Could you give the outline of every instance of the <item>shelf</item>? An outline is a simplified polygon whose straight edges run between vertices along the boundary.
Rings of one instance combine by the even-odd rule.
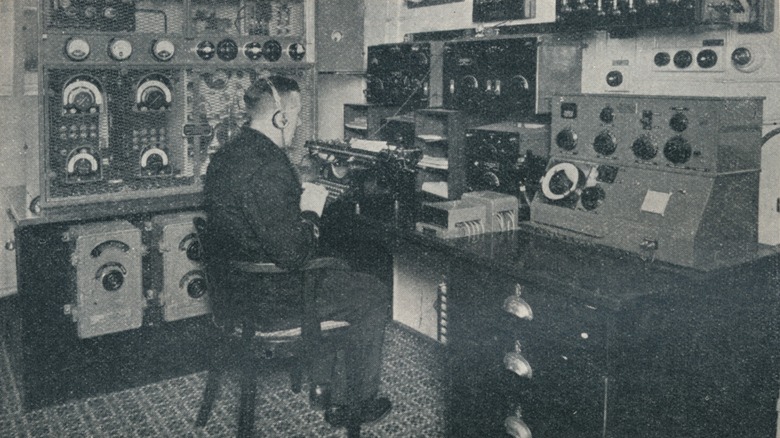
[[[439,157],[423,156],[423,158],[418,162],[417,166],[423,169],[448,170],[449,166],[448,158]]]
[[[426,143],[446,142],[447,141],[447,137],[439,135],[427,134],[419,134],[415,137]]]

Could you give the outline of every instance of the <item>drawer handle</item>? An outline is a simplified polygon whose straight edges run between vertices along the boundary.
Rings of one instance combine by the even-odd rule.
[[[532,369],[529,362],[517,351],[513,351],[506,354],[504,358],[504,365],[506,369],[512,372],[521,377],[532,378]]]
[[[504,422],[506,433],[510,436],[514,438],[532,438],[532,434],[530,429],[527,425],[523,420],[521,415],[520,408],[518,408],[515,414],[507,417]]]
[[[533,320],[533,312],[529,304],[525,300],[521,298],[522,290],[522,285],[516,285],[514,294],[506,298],[503,304],[503,310],[523,320]]]

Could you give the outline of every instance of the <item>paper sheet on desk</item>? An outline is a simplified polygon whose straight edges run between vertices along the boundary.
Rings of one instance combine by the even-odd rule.
[[[300,207],[301,211],[314,211],[318,216],[322,216],[323,211],[328,197],[328,192],[327,188],[321,185],[313,183],[306,182],[302,184],[303,191],[301,197]]]
[[[350,147],[356,149],[374,153],[379,153],[386,150],[395,150],[395,146],[388,145],[388,143],[384,141],[353,138],[350,141]]]

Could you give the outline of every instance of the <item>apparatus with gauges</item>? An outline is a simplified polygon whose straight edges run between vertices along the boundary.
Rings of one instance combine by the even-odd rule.
[[[531,208],[531,220],[538,225],[591,242],[638,253],[646,257],[686,266],[697,266],[725,259],[755,247],[757,243],[757,212],[762,113],[762,98],[731,98],[589,95],[566,95],[554,99],[551,159]]]

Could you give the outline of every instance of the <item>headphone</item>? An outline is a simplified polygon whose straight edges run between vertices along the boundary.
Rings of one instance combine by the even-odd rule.
[[[264,78],[269,87],[275,103],[277,111],[273,114],[272,118],[272,122],[273,126],[280,130],[284,130],[288,126],[289,122],[285,111],[283,110],[280,96],[276,88],[272,82],[269,78]]]

